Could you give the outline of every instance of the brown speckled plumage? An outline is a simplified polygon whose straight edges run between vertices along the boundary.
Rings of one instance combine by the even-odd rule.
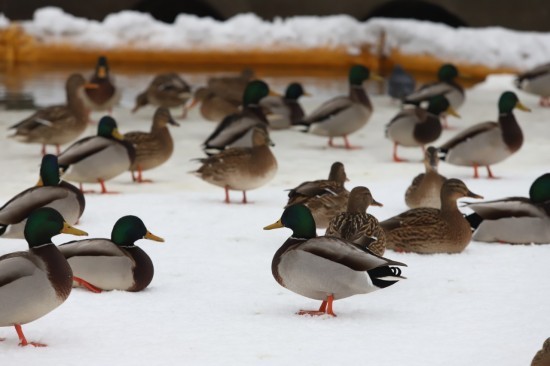
[[[157,74],[145,91],[139,94],[136,98],[136,104],[132,111],[133,113],[143,106],[150,104],[157,107],[173,108],[185,104],[192,95],[190,86],[176,73],[166,73],[162,74]]]
[[[462,197],[483,198],[468,190],[465,184],[457,179],[449,179],[444,184],[441,190],[441,209],[429,208],[420,208],[412,209],[384,221],[380,223],[386,234],[386,248],[398,251],[425,253],[459,253],[470,243],[472,232],[469,224],[457,207],[456,200]]]
[[[382,256],[385,251],[385,244],[386,240],[384,231],[375,217],[365,212],[370,205],[381,206],[381,204],[374,200],[369,189],[365,187],[360,186],[352,189],[349,195],[347,207],[347,211],[338,214],[331,219],[325,234],[327,236],[334,236],[348,240],[357,244],[361,244],[366,243],[369,250],[378,255]]]
[[[424,159],[425,173],[420,174],[414,178],[411,184],[408,188],[405,194],[405,202],[409,208],[429,207],[436,208],[441,208],[441,203],[440,194],[441,188],[446,179],[445,177],[439,174],[437,170],[439,159],[437,155],[437,149],[431,146],[426,150]]]
[[[550,366],[550,338],[547,338],[544,343],[542,349],[537,352],[532,361],[531,366]]]

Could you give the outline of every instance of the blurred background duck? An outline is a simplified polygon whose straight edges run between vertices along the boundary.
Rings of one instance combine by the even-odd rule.
[[[328,179],[324,179],[304,182],[294,188],[289,190],[288,201],[285,208],[298,203],[302,204],[309,208],[314,218],[318,228],[326,228],[333,217],[341,212],[345,211],[348,201],[349,193],[344,186],[344,182],[348,181],[344,166],[341,162],[336,162],[332,164],[329,174]]]
[[[221,151],[228,147],[251,147],[250,135],[246,135],[255,127],[267,129],[268,122],[260,105],[260,100],[270,94],[269,86],[264,81],[258,80],[254,80],[248,84],[242,96],[242,111],[229,115],[224,118],[210,135],[203,143],[203,150],[208,154],[216,153]]]
[[[244,68],[238,75],[226,75],[210,77],[207,81],[207,88],[212,91],[217,95],[226,100],[240,103],[244,92],[250,82],[256,79],[254,70],[250,68]]]
[[[459,116],[450,105],[446,97],[440,95],[429,99],[427,110],[417,106],[410,108],[406,108],[400,111],[386,126],[385,133],[386,137],[394,142],[393,155],[394,162],[407,161],[398,157],[397,151],[399,145],[407,147],[421,147],[424,151],[424,146],[438,139],[441,135],[442,129],[440,117],[445,113],[458,117]]]
[[[59,249],[68,262],[73,272],[73,285],[84,287],[91,291],[96,293],[106,290],[118,290],[136,292],[143,290],[151,283],[154,275],[154,266],[150,257],[134,243],[142,238],[160,242],[165,240],[149,232],[141,219],[131,215],[119,218],[112,229],[111,239],[99,238],[73,241],[60,245]]]
[[[369,206],[382,206],[382,204],[376,201],[373,197],[369,189],[363,186],[359,186],[353,188],[350,192],[346,211],[338,214],[331,219],[324,236],[329,236],[341,238],[356,244],[364,244],[372,252],[377,255],[382,256],[385,251],[385,233],[375,216],[366,213]]]
[[[143,179],[142,175],[142,171],[152,169],[161,165],[171,157],[174,147],[173,140],[167,125],[180,126],[172,117],[169,109],[160,106],[155,112],[150,133],[137,131],[124,134],[124,140],[129,142],[135,148],[135,158],[130,168],[133,181],[140,183],[152,181]],[[137,172],[137,176],[135,176],[134,172]]]
[[[286,207],[279,221],[265,227],[264,230],[286,227],[292,230],[292,234],[275,253],[272,262],[272,273],[276,281],[282,286],[302,296],[322,301],[320,309],[311,311],[305,310],[298,311],[298,315],[327,315],[336,316],[333,310],[333,301],[360,294],[364,294],[388,287],[402,279],[401,270],[397,267],[391,266],[407,266],[403,263],[397,262],[376,255],[367,249],[340,238],[324,236],[316,237],[316,224],[310,211],[306,206],[299,204]]]
[[[407,72],[399,65],[395,65],[392,70],[388,78],[387,83],[388,94],[393,98],[402,101],[408,96],[414,92],[416,86],[416,82],[413,76]]]
[[[523,133],[513,113],[515,108],[525,111],[531,111],[521,103],[515,93],[508,91],[501,94],[498,103],[498,122],[483,122],[472,126],[459,133],[440,147],[441,157],[442,160],[453,165],[466,166],[474,167],[474,178],[478,178],[478,166],[486,166],[487,172],[489,178],[494,178],[490,166],[504,160],[519,150],[523,144]]]
[[[468,203],[464,205],[475,212],[466,217],[475,231],[473,237],[475,241],[508,243],[513,244],[550,244],[550,173],[546,173],[535,180],[532,184],[529,191],[529,198],[523,197],[510,197],[491,201]]]
[[[545,63],[547,64],[540,65],[532,69],[518,75],[515,81],[516,87],[526,92],[537,95],[541,97],[539,104],[544,107],[550,107],[550,63]]]
[[[209,121],[219,122],[229,115],[234,114],[239,112],[239,108],[242,102],[242,98],[236,101],[234,100],[225,99],[213,90],[207,87],[200,87],[195,91],[192,102],[186,107],[186,111],[190,110],[198,104],[200,104],[199,110],[203,118]]]
[[[386,234],[386,248],[397,251],[414,252],[423,254],[444,253],[461,253],[471,241],[472,231],[468,222],[458,209],[456,200],[463,197],[483,198],[469,190],[461,180],[455,179],[448,179],[443,185],[441,191],[441,209],[433,208],[415,208],[385,220],[380,223]]]
[[[420,174],[415,177],[406,191],[405,196],[405,202],[409,208],[429,207],[439,209],[441,206],[441,188],[446,179],[446,178],[438,173],[438,166],[439,162],[438,151],[435,147],[431,146],[426,149],[424,159],[425,173]]]
[[[91,88],[95,88],[96,84],[87,84],[83,76],[79,74],[73,74],[68,77],[65,85],[66,93],[66,104],[47,107],[38,110],[34,114],[22,121],[10,127],[16,131],[11,137],[21,142],[42,144],[42,155],[46,154],[46,145],[55,145],[59,155],[60,145],[68,143],[74,140],[84,132],[88,124],[88,118],[89,112],[82,99],[83,89]]]
[[[361,65],[355,65],[350,68],[348,77],[349,83],[349,94],[346,96],[341,96],[330,99],[324,103],[308,115],[301,121],[296,124],[306,126],[305,132],[316,135],[329,137],[329,146],[334,147],[333,142],[333,137],[343,137],[346,149],[351,149],[347,136],[365,126],[369,119],[373,111],[372,104],[362,84],[371,78],[375,79],[379,77],[371,73],[369,69]]]
[[[61,180],[59,171],[58,160],[55,155],[47,154],[43,156],[40,168],[40,179],[36,186],[26,189],[11,199],[0,208],[0,237],[5,238],[24,238],[23,233],[27,218],[32,212],[41,207],[50,207],[59,211],[66,221],[70,224],[76,224],[78,220],[82,215],[85,207],[85,201],[84,196],[80,190],[72,185]]]
[[[535,355],[532,361],[531,366],[549,366],[550,364],[550,338],[547,338],[543,344],[543,346]]]
[[[0,257],[0,327],[14,326],[20,341],[19,346],[31,345],[41,347],[47,346],[41,343],[27,341],[22,329],[22,325],[29,323],[42,317],[61,305],[68,297],[71,292],[72,280],[72,271],[66,260],[52,241],[52,237],[62,233],[77,235],[86,235],[88,234],[69,225],[57,211],[51,208],[42,207],[32,212],[28,218],[24,230],[24,235],[29,247],[28,251],[9,253]]]
[[[191,86],[183,80],[178,74],[171,72],[156,75],[144,92],[142,92],[136,96],[136,103],[131,113],[134,113],[143,106],[150,104],[156,107],[173,108],[186,105],[185,104],[192,96]],[[184,108],[184,115],[186,115],[186,109]]]
[[[105,116],[99,121],[97,135],[84,138],[76,142],[61,153],[58,158],[59,165],[63,173],[63,178],[72,181],[78,182],[83,192],[82,183],[99,183],[101,186],[101,194],[115,192],[108,192],[105,186],[105,182],[128,170],[135,159],[135,149],[130,143],[124,140],[124,136],[119,133],[116,122],[111,116]]]
[[[112,113],[112,109],[118,104],[121,98],[121,90],[115,85],[110,73],[108,62],[106,56],[100,56],[97,61],[94,73],[90,79],[89,82],[97,86],[98,87],[85,89],[82,96],[85,106],[92,111],[106,111],[110,114]]]
[[[237,190],[242,191],[243,195],[242,203],[248,203],[246,195],[246,191],[258,188],[268,183],[275,176],[278,167],[276,159],[269,147],[270,143],[269,135],[264,128],[254,127],[252,130],[252,147],[237,147],[229,148],[215,155],[202,159],[198,159],[203,165],[193,173],[203,180],[214,185],[224,188],[225,192],[225,203],[230,203],[229,190]]]
[[[310,94],[304,91],[303,86],[299,83],[294,82],[287,86],[284,96],[267,96],[260,101],[260,105],[264,108],[264,112],[269,122],[270,129],[286,129],[300,121],[304,118],[304,112],[298,100],[302,96],[309,96]]]

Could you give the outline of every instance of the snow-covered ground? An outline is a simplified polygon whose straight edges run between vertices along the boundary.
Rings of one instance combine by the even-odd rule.
[[[122,192],[118,195],[87,195],[87,208],[78,227],[97,237],[109,236],[113,223],[122,215],[135,214],[143,219],[150,231],[167,239],[163,244],[146,241],[138,243],[154,260],[156,274],[150,287],[141,293],[110,292],[95,294],[77,288],[60,308],[23,328],[29,340],[48,343],[48,349],[20,348],[13,328],[0,328],[0,363],[24,365],[164,365],[274,365],[365,364],[388,365],[527,365],[550,333],[548,313],[550,306],[550,245],[514,246],[473,242],[459,255],[422,255],[387,252],[385,256],[408,264],[403,273],[408,279],[384,290],[335,302],[336,318],[313,318],[294,315],[299,308],[317,308],[319,303],[281,288],[272,277],[270,266],[273,254],[290,234],[289,230],[263,231],[262,227],[280,218],[287,190],[303,181],[326,177],[332,161],[344,162],[349,179],[348,188],[366,184],[383,207],[368,210],[381,220],[406,210],[404,192],[411,179],[422,170],[420,149],[402,149],[402,155],[411,159],[410,163],[392,163],[390,142],[384,138],[384,126],[398,110],[387,96],[372,96],[375,111],[368,125],[349,139],[364,149],[349,151],[327,148],[325,139],[292,131],[272,132],[279,169],[275,179],[265,187],[248,193],[252,204],[223,204],[223,190],[205,183],[187,172],[199,166],[189,159],[202,156],[199,145],[216,124],[203,121],[195,110],[173,130],[175,153],[168,163],[145,175],[156,183],[139,185],[131,183],[129,173],[108,182],[108,188]],[[518,153],[492,169],[500,180],[472,179],[470,169],[441,164],[440,171],[448,177],[462,178],[472,191],[491,199],[514,195],[526,195],[533,179],[550,170],[550,109],[539,108],[536,97],[519,92],[520,100],[533,109],[533,113],[515,112],[525,134],[525,144]],[[2,144],[0,202],[4,202],[23,189],[35,184],[40,160],[38,145],[26,145],[5,139]],[[496,103],[501,92],[512,88],[512,76],[499,76],[468,90],[461,120],[449,120],[458,129],[444,132],[439,144],[465,126],[497,117]],[[150,77],[123,77],[117,79],[125,89],[122,105],[113,112],[122,132],[149,129],[153,108],[147,108],[132,116],[129,112],[133,99]],[[329,96],[347,91],[344,79],[322,87],[307,78],[303,85],[316,95],[302,100],[308,112]],[[62,80],[38,81],[25,87],[36,92],[39,104],[63,101]],[[0,254],[26,249],[25,241],[0,239]],[[1,129],[18,121],[30,113],[1,111]],[[287,79],[266,79],[281,92]],[[56,243],[76,239],[62,234],[55,238]],[[183,75],[198,83],[201,76]],[[234,200],[240,200],[240,192],[233,193]]]
[[[413,20],[391,19],[377,19],[361,22],[347,15],[339,15],[322,17],[312,16],[299,16],[266,21],[253,14],[240,14],[225,21],[218,21],[211,18],[180,13],[172,25],[155,20],[151,15],[132,11],[123,11],[109,15],[101,22],[77,17],[63,12],[60,8],[46,7],[36,11],[33,20],[20,23],[24,29],[43,43],[69,43],[87,48],[109,49],[118,47],[144,49],[196,50],[223,49],[227,50],[294,48],[298,49],[345,47],[350,54],[358,54],[361,48],[370,45],[375,51],[382,33],[386,35],[386,55],[395,48],[406,54],[427,54],[435,57],[496,68],[501,67],[527,69],[550,61],[550,33],[515,31],[499,27],[473,28],[453,28],[443,24]],[[0,28],[6,27],[10,22],[0,13]]]

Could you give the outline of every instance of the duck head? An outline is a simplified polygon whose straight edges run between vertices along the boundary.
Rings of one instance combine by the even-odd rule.
[[[460,119],[460,115],[454,110],[445,96],[441,95],[437,95],[429,99],[429,103],[428,106],[427,111],[435,115],[439,115],[443,113],[449,114],[454,116]]]
[[[108,116],[103,116],[100,120],[98,124],[97,136],[101,136],[106,138],[119,140],[123,140],[124,136],[118,131],[118,127],[116,121],[112,117]]]
[[[424,164],[427,171],[437,171],[438,167],[439,160],[438,151],[434,146],[429,146],[426,150],[424,156]]]
[[[308,239],[316,237],[316,227],[314,219],[309,208],[301,204],[297,204],[289,206],[285,209],[280,219],[276,222],[265,227],[264,230],[269,230],[286,227],[293,231],[292,237],[304,239]]]
[[[535,180],[532,184],[529,191],[529,197],[533,203],[541,203],[545,202],[550,201],[550,173],[546,173]]]
[[[502,114],[507,114],[512,112],[515,108],[519,109],[523,111],[530,112],[531,110],[520,102],[519,99],[515,93],[511,91],[507,91],[502,93],[499,99],[498,105],[499,113]]]
[[[141,219],[133,215],[129,215],[120,218],[114,225],[111,235],[111,240],[117,245],[123,247],[131,247],[135,246],[135,241],[142,239],[147,239],[159,242],[164,242],[164,239],[155,235],[148,231]]]
[[[308,96],[311,95],[304,91],[302,85],[299,83],[292,83],[288,85],[288,86],[285,93],[285,99],[296,100],[300,97],[304,95]]]
[[[449,197],[454,200],[464,197],[468,197],[472,198],[483,199],[483,197],[470,191],[467,187],[464,182],[458,179],[451,178],[445,181],[441,189],[441,196],[443,202],[443,197]]]
[[[104,56],[100,56],[97,61],[96,67],[95,70],[95,76],[100,79],[105,79],[109,77],[109,68],[107,60],[108,59]]]
[[[51,154],[47,154],[43,156],[40,169],[40,177],[37,186],[58,186],[61,180],[60,177],[60,173],[57,156]]]
[[[344,166],[341,162],[334,162],[331,167],[328,178],[328,180],[336,182],[342,185],[347,181],[349,181],[346,174]]]
[[[248,83],[245,89],[243,96],[243,106],[254,105],[259,104],[259,101],[268,95],[277,95],[276,93],[270,92],[269,86],[264,81],[260,80],[255,80]]]
[[[52,237],[62,233],[77,235],[79,236],[88,235],[87,233],[72,226],[65,222],[61,214],[55,209],[47,207],[42,207],[32,212],[27,219],[24,230],[24,236],[28,243],[30,248],[36,247],[42,245],[52,243]]]
[[[444,64],[439,68],[438,73],[438,80],[441,81],[448,82],[453,80],[459,76],[458,70],[455,65],[451,64]]]
[[[372,205],[382,207],[383,205],[375,200],[372,195],[370,191],[367,187],[362,186],[358,186],[353,188],[350,193],[347,206],[347,212],[352,213],[362,213],[366,212],[367,208]]]
[[[369,79],[381,80],[380,76],[374,74],[370,72],[368,68],[362,65],[355,65],[350,68],[348,76],[349,81],[350,85],[361,86],[363,82]]]

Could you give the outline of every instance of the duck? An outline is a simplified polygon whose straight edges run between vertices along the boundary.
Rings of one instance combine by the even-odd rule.
[[[51,154],[47,154],[42,157],[40,169],[40,177],[36,186],[26,189],[15,196],[0,208],[0,238],[24,238],[24,230],[27,218],[32,212],[41,207],[52,207],[62,214],[65,220],[72,225],[76,224],[82,215],[85,208],[85,200],[84,196],[80,190],[74,186],[61,180],[60,177],[57,156]]]
[[[28,251],[13,252],[0,256],[0,327],[14,326],[20,341],[19,346],[28,346],[43,347],[47,344],[28,341],[23,333],[22,326],[42,317],[61,305],[70,295],[72,287],[72,271],[67,261],[52,242],[52,237],[62,233],[81,236],[88,234],[68,224],[57,210],[49,207],[41,207],[32,212],[27,219],[24,230],[24,235],[29,247]]]
[[[422,254],[445,253],[461,253],[471,241],[472,231],[468,222],[458,209],[456,202],[458,198],[467,197],[483,199],[483,197],[472,192],[468,189],[464,182],[458,179],[451,178],[445,181],[441,189],[441,209],[431,208],[414,208],[379,223],[386,233],[386,248],[402,252],[413,252]]]
[[[226,100],[240,103],[244,92],[250,82],[256,79],[254,70],[250,68],[243,68],[239,74],[235,75],[230,75],[214,76],[207,79],[207,88],[213,91],[217,95]]]
[[[373,106],[366,92],[362,85],[366,80],[373,79],[379,79],[380,77],[371,73],[369,69],[362,65],[353,65],[349,71],[349,94],[346,96],[341,96],[330,99],[324,103],[296,124],[307,127],[304,132],[316,135],[329,137],[329,146],[334,147],[333,140],[334,137],[343,137],[346,149],[351,149],[353,148],[349,143],[347,136],[365,126],[373,112]]]
[[[539,350],[534,357],[531,363],[531,366],[550,366],[550,338],[547,338],[543,344],[543,348]]]
[[[133,292],[139,292],[148,287],[154,277],[154,267],[151,258],[140,248],[134,243],[142,238],[158,242],[164,242],[164,239],[151,233],[139,217],[131,215],[121,217],[117,220],[112,230],[111,239],[99,238],[80,240],[68,242],[59,246],[59,250],[71,267],[73,274],[73,287],[83,287],[94,293],[99,293],[103,291],[117,290]]]
[[[550,173],[546,173],[536,179],[532,184],[529,191],[529,197],[509,197],[497,200],[472,203],[466,203],[464,207],[471,208],[474,212],[466,217],[474,231],[473,240],[484,242],[494,242],[516,244],[550,244]]]
[[[344,165],[340,162],[334,162],[331,166],[328,179],[324,179],[304,182],[294,188],[289,190],[288,201],[285,208],[298,203],[303,204],[310,209],[312,213],[318,228],[326,228],[333,217],[338,214],[346,210],[346,206],[348,203],[349,191],[344,187],[344,183],[348,180]]]
[[[250,147],[250,139],[247,135],[251,129],[258,126],[267,130],[268,122],[259,104],[260,100],[270,94],[269,86],[263,80],[255,80],[248,83],[242,98],[243,109],[240,112],[226,116],[218,125],[203,143],[203,150],[209,155],[222,151],[228,147]]]
[[[219,95],[213,90],[207,87],[200,87],[195,91],[192,102],[186,107],[186,113],[198,104],[200,103],[200,112],[203,118],[209,121],[219,122],[229,115],[238,113],[243,99],[236,101],[225,99]]]
[[[269,230],[286,227],[292,230],[292,234],[275,253],[272,262],[272,273],[275,279],[280,285],[297,294],[313,299],[322,301],[320,309],[311,311],[305,310],[298,311],[298,315],[325,315],[336,316],[333,310],[333,301],[356,295],[369,293],[379,289],[389,287],[405,277],[401,276],[401,269],[397,266],[407,265],[377,255],[365,248],[341,238],[326,236],[317,236],[315,222],[310,210],[305,205],[297,204],[285,208],[281,218],[273,224],[266,226],[263,230]]]
[[[546,107],[550,107],[550,63],[546,63],[533,68],[518,75],[514,81],[517,88],[526,92],[537,95],[541,98],[539,102],[540,106]]]
[[[88,193],[94,191],[83,191],[82,183],[99,183],[101,186],[101,194],[112,193],[117,193],[107,191],[105,181],[109,180],[129,170],[136,157],[136,151],[132,144],[124,140],[124,136],[119,133],[116,122],[111,116],[105,116],[100,119],[96,136],[90,136],[77,141],[62,152],[58,157],[58,162],[63,174],[62,177],[67,180],[79,182],[81,191]]]
[[[264,112],[269,122],[269,127],[274,130],[287,129],[303,119],[305,115],[303,110],[298,100],[302,96],[309,96],[310,94],[304,91],[303,87],[300,83],[294,82],[287,86],[284,96],[267,96],[260,101],[260,106],[264,108]]]
[[[404,99],[404,103],[416,105],[420,105],[423,101],[427,101],[434,96],[441,95],[445,96],[449,102],[451,107],[456,111],[465,103],[465,93],[464,88],[455,80],[459,75],[459,71],[455,65],[451,63],[446,63],[439,67],[437,76],[438,80],[421,86],[417,91],[409,95]]]
[[[445,113],[450,114],[456,117],[460,117],[450,105],[447,99],[444,96],[440,95],[429,99],[429,104],[426,110],[420,107],[406,108],[400,111],[386,126],[385,132],[386,138],[390,139],[394,144],[393,153],[393,162],[400,162],[407,161],[397,156],[398,146],[415,147],[420,147],[424,150],[425,145],[433,142],[439,138],[442,132],[442,127],[440,119],[441,115]]]
[[[106,56],[100,56],[97,61],[94,73],[88,82],[98,86],[94,88],[84,89],[82,96],[85,106],[92,111],[106,111],[110,114],[112,113],[112,109],[118,104],[121,98],[121,90],[114,83],[113,79],[111,77],[108,62]]]
[[[325,236],[338,237],[347,240],[356,244],[360,244],[366,240],[368,243],[367,247],[370,251],[379,256],[383,256],[385,249],[385,232],[380,226],[379,221],[373,216],[366,212],[369,206],[384,206],[375,200],[367,187],[362,186],[358,186],[353,188],[350,192],[346,211],[336,215],[331,219],[325,232]]]
[[[135,158],[129,169],[132,175],[132,180],[138,183],[151,182],[151,180],[145,180],[142,176],[142,171],[152,169],[161,165],[171,157],[174,147],[173,140],[167,125],[179,126],[179,124],[173,119],[169,109],[160,106],[155,112],[151,129],[149,133],[137,131],[125,133],[124,140],[132,144],[135,150]],[[133,173],[137,171],[137,178]]]
[[[388,79],[388,93],[391,97],[400,101],[403,101],[406,97],[414,92],[416,87],[416,82],[413,76],[409,73],[405,71],[401,65],[394,65],[394,66]]]
[[[425,167],[425,172],[418,175],[414,178],[405,193],[405,199],[406,205],[410,208],[429,207],[439,209],[441,206],[441,198],[440,200],[441,187],[447,178],[438,173],[439,158],[438,157],[438,151],[434,146],[430,146],[426,149],[423,162]]]
[[[514,108],[529,112],[531,110],[522,104],[514,92],[507,91],[501,94],[498,104],[499,115],[498,122],[485,122],[473,125],[461,132],[439,147],[440,159],[452,165],[469,166],[474,167],[474,178],[479,178],[478,166],[486,166],[488,178],[495,178],[490,168],[491,165],[501,162],[519,150],[524,140],[522,131],[513,113]]]
[[[198,170],[191,172],[203,180],[214,185],[224,188],[225,192],[225,203],[230,203],[229,190],[241,190],[243,195],[242,203],[246,205],[247,201],[246,191],[258,188],[266,184],[273,179],[278,169],[277,160],[269,148],[270,139],[266,130],[262,128],[254,127],[252,131],[252,147],[235,147],[229,148],[215,155],[206,158],[198,159],[202,164]]]
[[[142,107],[150,104],[156,107],[173,108],[185,105],[192,96],[191,86],[176,73],[170,72],[156,75],[146,89],[146,90],[137,95],[135,105],[131,112],[134,113]],[[186,110],[184,107],[184,115],[186,115]]]
[[[95,88],[96,85],[88,83],[81,74],[73,74],[68,77],[65,85],[66,93],[66,104],[47,107],[40,109],[29,117],[8,128],[15,130],[14,134],[9,137],[24,143],[35,143],[42,144],[42,155],[46,155],[46,145],[55,145],[58,155],[60,151],[60,146],[75,140],[84,132],[88,124],[88,116],[89,112],[82,99],[82,90],[85,88]]]

